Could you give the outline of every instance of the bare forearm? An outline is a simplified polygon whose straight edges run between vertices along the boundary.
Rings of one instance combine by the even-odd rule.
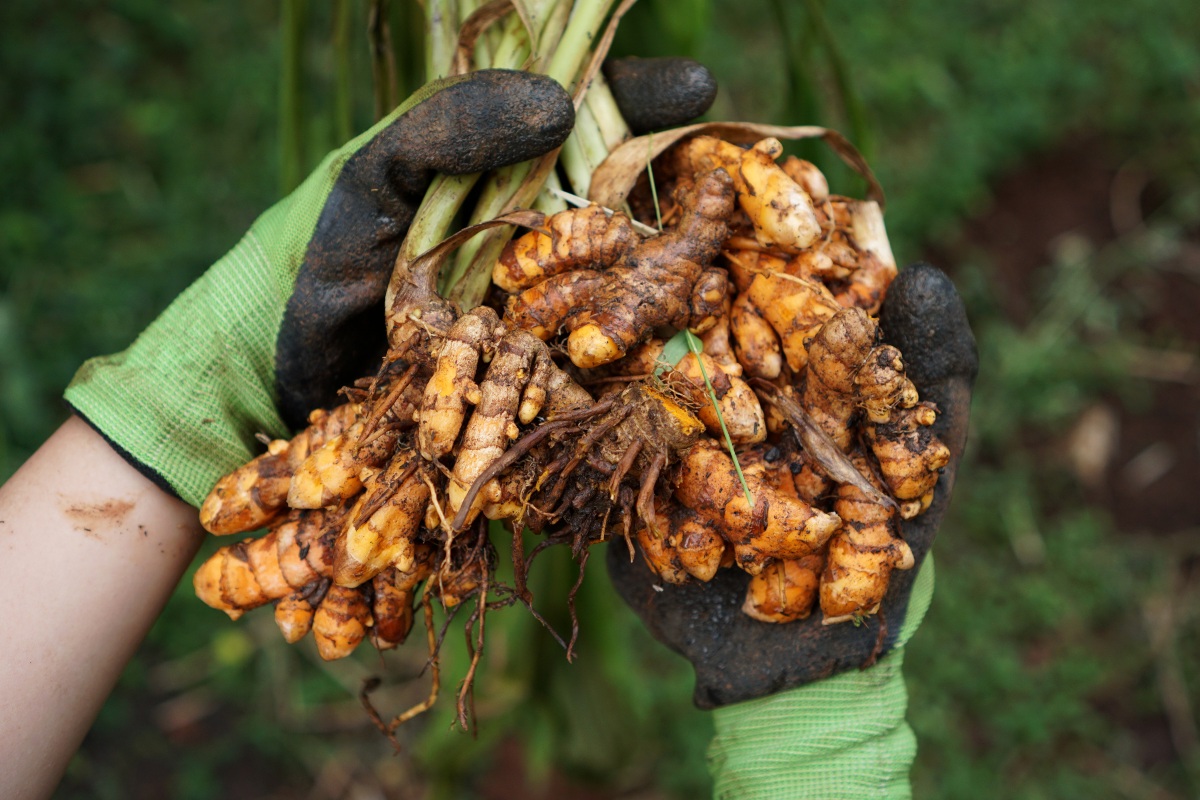
[[[71,418],[0,490],[0,643],[0,796],[17,798],[49,796],[122,670],[164,605],[202,540],[194,509],[162,491],[122,459],[99,435],[78,418]]]

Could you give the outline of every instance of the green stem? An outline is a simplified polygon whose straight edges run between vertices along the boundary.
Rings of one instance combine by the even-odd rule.
[[[547,0],[549,8],[543,8],[537,15],[539,19],[544,19],[544,23],[537,33],[538,37],[534,62],[530,69],[545,72],[553,54],[556,50],[564,32],[570,16],[570,3]]]
[[[410,261],[445,238],[468,193],[480,177],[480,172],[455,176],[439,174],[431,184],[409,229],[404,242],[404,256]]]
[[[432,183],[422,202],[421,212],[410,227],[405,242],[406,255],[414,257],[426,251],[444,239],[467,194],[478,180],[481,172],[462,175],[449,175],[439,174]]]
[[[551,171],[546,180],[533,205],[536,210],[540,211],[548,216],[567,209],[569,205],[564,200],[549,190],[562,188],[557,172]]]
[[[603,73],[597,73],[585,97],[585,103],[595,120],[607,151],[612,150],[632,136],[631,132],[621,113]]]
[[[459,21],[458,8],[456,0],[425,0],[426,19],[425,24],[425,40],[427,44],[426,59],[426,83],[448,75],[457,44]]]
[[[493,24],[476,39],[472,53],[471,68],[476,70],[489,68],[493,65],[495,60],[494,55],[497,50],[501,40],[502,25]],[[462,18],[465,20],[480,7],[481,3],[471,2],[464,2],[461,8]]]
[[[564,144],[560,156],[560,160],[564,168],[568,182],[574,193],[586,197],[593,171],[581,140],[573,131]],[[576,125],[580,122],[578,115]]]
[[[491,279],[491,268],[512,235],[513,228],[505,226],[481,233],[460,248],[451,270],[447,285],[450,289],[449,297],[465,308],[472,308],[482,301]],[[523,162],[496,171],[481,193],[470,219],[470,225],[499,216],[512,199],[532,169],[532,162]]]
[[[546,73],[570,90],[599,32],[604,19],[607,15],[613,0],[579,0],[575,3],[565,30],[554,52]]]
[[[517,69],[524,65],[530,54],[530,46],[524,33],[524,27],[517,15],[513,13],[508,16],[504,22],[504,35],[489,65],[494,68]]]
[[[307,7],[304,0],[284,0],[281,11],[282,69],[280,87],[280,174],[281,186],[285,194],[290,192],[301,183],[304,173],[304,123],[303,68],[304,42],[307,25]]]
[[[602,75],[598,73],[589,88],[583,105],[577,114],[575,128],[564,147],[561,156],[561,161],[574,193],[586,197],[590,186],[591,176],[613,148],[628,138],[631,134]]]

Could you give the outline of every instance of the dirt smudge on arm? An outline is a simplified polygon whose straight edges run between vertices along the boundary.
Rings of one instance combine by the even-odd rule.
[[[80,501],[60,494],[60,510],[73,524],[76,530],[91,538],[102,541],[101,533],[118,529],[125,521],[130,512],[134,509],[135,503],[128,499],[111,498],[100,502],[90,503]]]

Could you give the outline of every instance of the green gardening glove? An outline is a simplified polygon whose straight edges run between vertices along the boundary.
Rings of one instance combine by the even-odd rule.
[[[948,506],[966,437],[972,383],[977,369],[975,343],[960,299],[946,275],[923,263],[902,271],[890,287],[879,321],[885,339],[903,352],[908,373],[924,400],[933,400],[941,411],[933,429],[953,455],[937,485],[933,503],[924,514],[902,523],[902,532],[916,559],[916,569],[893,572],[880,613],[857,626],[847,623],[823,627],[819,614],[788,624],[759,623],[741,612],[749,576],[738,570],[721,570],[711,582],[660,586],[640,559],[631,563],[623,548],[609,548],[609,569],[617,590],[642,618],[655,637],[690,660],[696,672],[695,702],[702,708],[714,708],[716,735],[708,752],[718,798],[851,798],[908,796],[908,770],[915,753],[915,741],[903,718],[907,700],[901,673],[903,646],[924,616],[933,592],[933,564],[927,553]]]
[[[257,433],[279,438],[304,425],[310,410],[335,404],[337,390],[361,376],[374,373],[385,350],[383,299],[399,248],[434,173],[471,174],[534,158],[561,145],[575,124],[571,97],[553,79],[532,73],[486,69],[426,85],[377,125],[326,157],[298,189],[259,218],[234,248],[188,289],[124,352],[87,361],[64,394],[70,405],[134,465],[163,488],[198,506],[218,478],[255,455]],[[679,62],[669,61],[657,71],[667,79],[653,81],[654,70],[640,70],[638,80],[658,89],[635,91],[638,101],[676,113],[701,114],[712,101],[716,82],[695,62],[681,73],[702,79],[680,81]],[[677,124],[671,116],[659,114],[662,125]],[[691,104],[669,101],[684,93]]]

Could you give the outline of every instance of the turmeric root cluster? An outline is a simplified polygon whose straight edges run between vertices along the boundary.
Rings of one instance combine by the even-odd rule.
[[[893,570],[915,564],[897,524],[927,509],[949,453],[930,431],[937,412],[905,376],[903,354],[882,342],[875,318],[895,269],[878,204],[831,195],[819,170],[793,157],[779,164],[780,143],[770,138],[747,148],[702,135],[684,141],[656,161],[664,203],[656,210],[637,194],[629,199],[644,226],[662,215],[664,232],[645,236],[628,216],[594,206],[561,212],[509,244],[493,269],[493,303],[463,313],[435,295],[429,265],[402,265],[387,323],[392,347],[377,374],[346,388],[344,405],[311,413],[309,427],[219,480],[200,511],[203,526],[219,536],[267,528],[267,534],[222,548],[195,574],[196,594],[234,619],[254,607],[274,603],[276,623],[289,643],[312,632],[322,658],[343,658],[366,638],[382,651],[406,639],[420,606],[433,649],[432,602],[451,608],[475,598],[473,622],[498,603],[530,602],[521,530],[570,546],[582,564],[591,544],[617,538],[664,582],[708,581],[723,567],[751,574],[743,611],[764,623],[806,618],[818,604],[827,624],[876,613]],[[487,520],[502,520],[513,533],[515,586],[498,585]]]

